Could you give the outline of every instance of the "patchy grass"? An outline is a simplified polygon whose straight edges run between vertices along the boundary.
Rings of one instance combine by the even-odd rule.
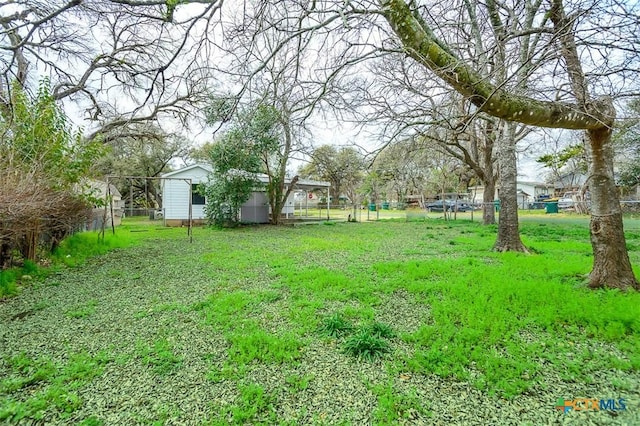
[[[48,258],[44,259],[38,264],[29,260],[24,260],[23,265],[5,270],[0,270],[0,298],[14,296],[18,294],[21,288],[43,279],[50,274],[58,271],[63,267],[74,267],[84,264],[89,258],[104,254],[113,250],[132,246],[139,242],[140,238],[129,232],[122,232],[115,235],[107,232],[104,238],[99,238],[99,232],[81,232],[73,235],[65,239]]]
[[[16,269],[11,269],[7,270],[0,270],[0,297],[13,296],[18,293],[18,288],[17,284],[18,278],[18,274]]]
[[[98,232],[85,232],[75,234],[63,241],[53,254],[53,260],[57,263],[73,267],[83,263],[89,258],[106,253],[117,248],[123,248],[135,244],[135,240],[130,233],[124,232],[114,235],[106,231],[103,239]]]
[[[295,227],[250,227],[231,230],[195,229],[191,244],[184,229],[160,229],[148,224],[126,224],[115,237],[121,242],[92,252],[90,234],[65,244],[65,251],[92,253],[93,259],[62,255],[73,268],[60,269],[41,286],[35,286],[0,305],[5,357],[0,362],[0,418],[7,422],[50,419],[87,424],[174,422],[215,424],[272,423],[306,424],[341,423],[447,423],[448,407],[455,407],[466,422],[493,423],[486,406],[499,407],[505,423],[556,423],[563,420],[553,406],[559,397],[627,398],[629,409],[613,420],[633,424],[640,409],[640,294],[589,290],[583,285],[592,262],[587,223],[572,217],[569,222],[531,215],[522,221],[522,239],[536,254],[492,253],[497,228],[467,221],[408,220]],[[640,247],[640,227],[626,232],[629,248]],[[640,251],[630,251],[633,265],[640,264]],[[93,374],[79,367],[71,372],[78,363],[92,367]],[[86,355],[111,352],[112,358]]]
[[[176,355],[172,344],[165,338],[158,338],[152,345],[138,344],[137,350],[139,359],[146,365],[151,367],[155,374],[162,375],[169,374],[179,368],[182,363],[182,359],[180,356]]]
[[[95,313],[95,309],[97,305],[97,303],[94,299],[85,304],[76,306],[67,311],[66,315],[72,318],[78,319],[87,317]]]
[[[229,351],[229,362],[240,365],[248,364],[254,361],[258,361],[264,363],[280,363],[293,362],[300,357],[300,348],[302,344],[297,337],[291,334],[284,336],[280,336],[269,333],[259,329],[239,330],[228,335],[228,339],[230,346]]]
[[[416,420],[422,416],[429,417],[430,413],[424,400],[417,395],[414,389],[407,392],[398,389],[391,383],[385,385],[381,384],[371,386],[372,392],[376,395],[378,404],[376,409],[373,413],[373,419],[378,424],[396,424],[402,420],[407,421]]]
[[[38,266],[35,262],[28,260],[24,260],[22,267],[15,267],[4,270],[0,270],[0,300],[4,297],[14,296],[19,293],[20,286],[25,286],[30,284],[34,281],[46,276],[46,269]]]
[[[274,396],[267,393],[261,385],[251,383],[246,385],[239,385],[239,396],[233,404],[225,405],[218,408],[215,419],[206,424],[213,425],[223,425],[234,424],[241,425],[249,423],[254,424],[273,424],[277,423],[277,416],[274,408],[277,402]]]
[[[17,423],[28,420],[42,420],[46,413],[54,412],[62,418],[69,417],[84,404],[79,391],[88,383],[96,377],[102,374],[103,366],[112,359],[105,353],[100,353],[94,356],[84,353],[72,354],[65,363],[57,362],[45,356],[35,358],[22,353],[16,356],[5,359],[6,376],[0,382],[0,421],[11,423]]]

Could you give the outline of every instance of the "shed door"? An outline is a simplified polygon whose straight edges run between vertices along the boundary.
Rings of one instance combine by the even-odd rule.
[[[241,206],[241,223],[269,223],[269,203],[265,192],[254,192],[249,200]]]

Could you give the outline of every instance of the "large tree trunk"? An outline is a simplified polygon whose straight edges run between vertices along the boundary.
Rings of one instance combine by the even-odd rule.
[[[520,239],[518,221],[517,188],[517,159],[514,139],[515,131],[515,124],[511,123],[506,123],[506,129],[498,136],[498,159],[500,192],[499,196],[500,202],[500,208],[498,232],[497,240],[494,246],[494,250],[499,251],[508,251],[529,252]]]
[[[580,60],[573,31],[575,23],[572,18],[566,14],[562,0],[552,0],[549,15],[554,24],[556,35],[560,43],[561,53],[566,62],[569,79],[579,108],[592,116],[600,119],[601,124],[593,128],[587,128],[587,137],[591,159],[590,166],[589,186],[592,198],[590,232],[594,261],[593,267],[589,280],[589,287],[594,288],[604,287],[624,289],[640,287],[633,273],[626,248],[618,190],[615,184],[613,168],[614,155],[611,136],[616,114],[612,99],[605,97],[594,101],[590,97],[587,81]]]
[[[633,273],[627,251],[623,228],[623,223],[618,191],[614,181],[613,166],[614,155],[611,140],[611,130],[607,128],[596,130],[589,130],[587,134],[592,158],[589,185],[591,197],[591,218],[590,227],[591,241],[594,257],[593,269],[589,278],[589,287],[594,288],[604,287],[617,288],[625,290],[631,288],[640,289],[640,286]]]
[[[289,121],[289,110],[282,108],[280,124],[282,125],[284,133],[284,143],[283,150],[279,154],[277,167],[270,179],[268,195],[272,213],[270,222],[274,225],[280,224],[281,220],[282,211],[291,192],[297,183],[299,177],[295,176],[289,184],[285,192],[286,166],[290,156],[293,145],[293,139]],[[269,169],[268,159],[264,163],[268,172]]]

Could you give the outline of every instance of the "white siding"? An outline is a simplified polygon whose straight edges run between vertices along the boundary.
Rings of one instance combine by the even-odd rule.
[[[191,179],[193,184],[206,183],[208,179],[208,171],[200,167],[194,167],[183,171],[178,171],[167,175],[172,179],[164,179],[163,195],[164,215],[165,219],[188,219],[189,194],[190,194],[188,182],[181,179]],[[194,205],[192,208],[192,219],[204,219],[204,205]]]
[[[535,195],[536,189],[535,191],[535,186],[530,184],[524,183],[517,183],[517,190],[525,193],[532,197],[536,196]]]

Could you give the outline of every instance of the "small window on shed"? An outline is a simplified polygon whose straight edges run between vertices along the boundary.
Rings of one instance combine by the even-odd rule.
[[[204,205],[206,204],[205,200],[205,196],[200,193],[200,191],[204,189],[202,185],[200,184],[192,184],[192,205]]]

